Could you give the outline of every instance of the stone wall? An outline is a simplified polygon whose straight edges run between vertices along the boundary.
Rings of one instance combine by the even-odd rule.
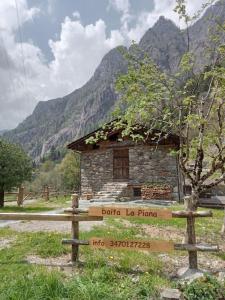
[[[130,182],[134,183],[148,183],[152,182],[157,183],[165,183],[171,185],[173,188],[173,194],[174,198],[178,198],[178,186],[177,169],[177,165],[176,158],[170,155],[168,147],[161,146],[160,145],[156,151],[155,147],[145,146],[136,146],[129,149],[130,178]]]
[[[94,193],[100,191],[105,184],[113,181],[113,149],[106,149],[104,150],[98,150],[87,152],[83,152],[81,155],[81,193]]]
[[[178,194],[177,165],[175,157],[170,156],[168,147],[159,146],[157,150],[153,147],[140,145],[129,148],[129,179],[126,183],[133,184],[142,184],[150,182],[168,183],[173,189],[173,195],[174,199],[178,199]],[[113,182],[113,148],[106,148],[101,150],[95,150],[88,152],[83,152],[81,155],[81,190],[82,194],[88,193],[92,193],[94,194],[104,189],[104,186],[108,183]],[[130,195],[132,192],[130,188],[127,193]]]

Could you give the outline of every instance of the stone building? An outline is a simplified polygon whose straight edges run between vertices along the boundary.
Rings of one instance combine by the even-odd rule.
[[[97,130],[69,144],[68,148],[80,153],[81,159],[81,194],[82,198],[93,199],[99,199],[108,201],[112,200],[145,199],[158,199],[177,200],[181,199],[182,187],[181,177],[176,157],[171,155],[171,150],[179,148],[179,137],[171,134],[166,136],[156,145],[152,137],[158,132],[156,132],[144,142],[135,142],[129,138],[123,138],[121,142],[121,130],[113,131],[107,134],[107,140],[102,140],[93,144],[89,144],[85,141],[96,134]]]

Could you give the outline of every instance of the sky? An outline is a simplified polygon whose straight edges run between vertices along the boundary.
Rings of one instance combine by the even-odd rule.
[[[174,11],[175,0],[0,0],[0,130],[15,128],[23,120],[30,115],[38,102],[62,97],[80,87],[88,81],[106,53],[113,48],[119,45],[129,46],[132,41],[138,42],[143,35],[158,19],[162,15],[176,23],[179,28],[183,25]],[[187,5],[190,13],[194,13],[200,8],[204,0],[188,0]]]

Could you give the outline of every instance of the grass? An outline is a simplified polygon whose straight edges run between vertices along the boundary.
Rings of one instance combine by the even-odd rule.
[[[0,213],[3,212],[21,212],[21,213],[24,212],[32,213],[39,212],[44,212],[51,211],[52,209],[51,207],[41,206],[27,206],[23,207],[13,206],[6,206],[2,208],[0,208]]]
[[[52,198],[51,197],[49,201],[46,201],[42,198],[37,199],[33,202],[29,202],[29,200],[24,200],[24,204],[22,207],[18,207],[14,201],[10,203],[11,202],[5,202],[5,207],[1,208],[0,207],[0,212],[28,212],[32,213],[39,212],[45,212],[57,209],[60,209],[64,207],[69,207],[71,203],[70,198],[69,196],[65,197],[62,196],[57,198],[56,197]]]
[[[84,263],[79,267],[75,268],[73,272],[69,273],[54,267],[29,264],[26,259],[31,255],[46,259],[54,257],[59,264],[62,256],[70,254],[70,246],[61,245],[61,239],[71,236],[69,234],[38,232],[17,232],[7,228],[0,228],[0,242],[4,239],[12,240],[9,247],[0,250],[0,300],[38,300],[45,299],[68,300],[77,299],[81,300],[116,299],[159,299],[159,292],[162,287],[169,286],[174,286],[174,282],[170,281],[165,271],[165,266],[158,255],[144,252],[120,250],[109,250],[93,249],[87,246],[80,247],[80,260]],[[185,228],[185,220],[179,219],[164,220],[141,218],[126,218],[131,223],[128,227],[121,219],[107,218],[105,226],[97,226],[90,231],[81,233],[80,239],[88,239],[92,237],[111,237],[117,239],[137,239],[146,238],[142,225],[153,225],[162,228],[170,227],[183,232]],[[214,218],[200,218],[196,220],[197,236],[202,236],[204,240],[209,240],[214,243],[220,239],[219,233],[223,220],[224,212],[219,210],[213,210]],[[61,206],[67,207],[65,199],[56,199],[48,203],[42,200],[36,203],[30,204],[23,208],[7,207],[0,211],[21,211],[34,212],[51,210]],[[181,206],[171,207],[172,210],[181,210]],[[185,253],[175,252],[174,256],[185,255]],[[225,260],[225,254],[221,252],[220,257]]]
[[[156,296],[161,285],[169,285],[169,283],[162,273],[162,265],[159,260],[144,253],[120,251],[100,250],[93,250],[88,247],[81,247],[80,252],[81,259],[85,262],[84,266],[78,269],[78,273],[71,276],[67,276],[62,272],[55,270],[50,270],[45,267],[26,264],[26,257],[30,254],[39,256],[43,258],[56,257],[66,254],[70,252],[70,247],[64,247],[59,243],[66,234],[46,233],[17,233],[9,229],[0,229],[0,237],[16,238],[12,245],[7,251],[3,248],[0,252],[0,274],[1,278],[0,285],[0,299],[19,299],[23,300],[34,299],[119,299],[147,299],[151,296]],[[91,236],[96,235],[104,236],[113,233],[115,237],[125,238],[138,233],[138,231],[125,231],[121,233],[107,230],[103,227],[98,227],[90,232],[82,234],[81,238],[87,239]]]
[[[65,196],[67,197],[61,196],[57,197],[51,197],[49,201],[44,200],[43,198],[37,199],[37,201],[35,201],[35,204],[36,207],[40,207],[57,208],[67,207],[71,206],[71,203],[70,196]],[[28,207],[32,207],[34,204],[34,203],[31,203],[26,205]]]

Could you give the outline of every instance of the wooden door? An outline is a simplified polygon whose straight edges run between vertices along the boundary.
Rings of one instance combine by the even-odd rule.
[[[117,150],[114,150],[113,156],[113,173],[114,179],[129,179],[129,150],[127,149],[121,149]]]

